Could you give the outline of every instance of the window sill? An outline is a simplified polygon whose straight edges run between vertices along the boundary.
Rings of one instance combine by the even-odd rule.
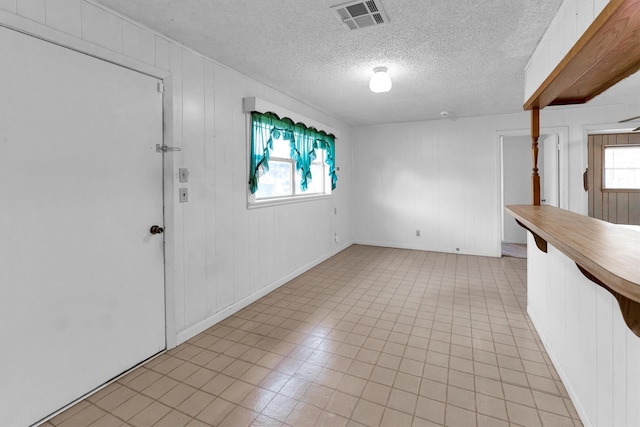
[[[303,196],[281,198],[258,201],[250,202],[249,200],[247,203],[247,208],[252,209],[282,205],[295,203],[310,202],[319,200],[332,199],[334,195],[330,194],[321,194],[317,195]]]

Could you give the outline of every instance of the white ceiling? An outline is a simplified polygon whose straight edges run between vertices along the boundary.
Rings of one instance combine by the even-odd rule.
[[[229,67],[353,125],[439,119],[441,111],[448,110],[452,118],[522,111],[524,92],[524,67],[562,0],[381,0],[391,23],[387,25],[348,32],[339,22],[329,6],[346,2],[338,0],[98,0],[103,4]],[[374,66],[387,66],[394,85],[390,93],[376,94],[369,91],[368,82]]]

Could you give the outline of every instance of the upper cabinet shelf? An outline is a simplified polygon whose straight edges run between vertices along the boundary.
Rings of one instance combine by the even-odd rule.
[[[525,110],[536,108],[542,109],[547,106],[585,103],[621,80],[631,75],[640,69],[640,0],[611,0],[608,4],[558,65],[524,105]]]

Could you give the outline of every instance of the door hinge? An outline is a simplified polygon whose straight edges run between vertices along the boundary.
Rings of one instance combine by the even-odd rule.
[[[163,83],[162,82],[158,82],[157,85],[157,90],[159,93],[163,93],[165,92],[165,88]]]
[[[177,151],[181,151],[181,148],[177,147],[170,147],[166,145],[164,145],[156,144],[156,152],[161,153],[172,152]]]

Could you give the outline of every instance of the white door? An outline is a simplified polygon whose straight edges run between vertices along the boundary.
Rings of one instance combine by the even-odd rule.
[[[544,135],[541,142],[542,150],[542,156],[543,166],[541,169],[541,204],[559,207],[559,163],[558,134]]]
[[[155,143],[162,143],[162,98],[154,78],[0,27],[0,294],[0,427],[32,424],[165,348],[163,235],[150,235],[150,225],[163,225],[162,174],[162,155],[155,152]]]

